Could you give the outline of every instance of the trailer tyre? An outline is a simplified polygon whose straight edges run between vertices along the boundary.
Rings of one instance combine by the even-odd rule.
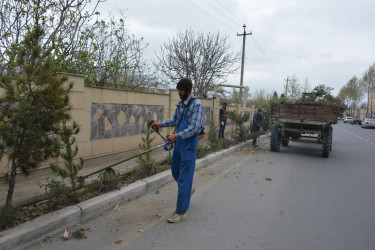
[[[270,146],[271,150],[275,152],[279,152],[280,151],[281,141],[281,137],[280,130],[281,126],[279,125],[273,125],[271,133],[270,142]]]
[[[330,127],[326,127],[324,130],[323,138],[322,143],[322,151],[321,155],[326,158],[329,157],[329,154],[332,148],[332,135],[333,129],[330,125]]]

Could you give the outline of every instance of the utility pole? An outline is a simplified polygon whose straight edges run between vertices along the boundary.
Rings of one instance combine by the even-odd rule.
[[[288,75],[287,79],[283,79],[286,81],[286,90],[285,97],[287,97],[288,93],[288,87],[289,77]]]
[[[242,87],[243,85],[243,80],[244,66],[245,52],[245,48],[246,36],[248,35],[252,35],[252,32],[248,33],[247,34],[245,29],[246,27],[245,23],[243,26],[244,29],[243,34],[238,34],[237,32],[237,36],[243,36],[243,41],[242,56],[241,71],[240,86]],[[241,87],[240,89],[240,93],[239,100],[241,104],[242,102],[242,89]]]

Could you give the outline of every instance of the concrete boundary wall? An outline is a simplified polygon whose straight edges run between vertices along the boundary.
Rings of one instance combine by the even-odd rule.
[[[144,135],[145,123],[151,119],[155,120],[160,119],[166,120],[172,117],[175,110],[175,106],[179,101],[178,92],[174,89],[165,90],[153,89],[153,93],[138,92],[98,87],[86,86],[84,83],[84,77],[79,75],[67,74],[69,83],[73,81],[74,85],[70,93],[70,100],[72,107],[72,117],[79,125],[81,130],[76,139],[76,143],[79,149],[78,155],[84,159],[85,163],[85,168],[112,160],[131,156],[139,152],[139,144]],[[214,111],[214,118],[218,126],[218,118],[220,107],[220,98],[215,99],[200,99],[205,107],[205,130],[207,134],[209,130],[210,111]],[[4,158],[0,163],[0,175],[5,175],[8,171],[7,161]],[[49,169],[49,162],[58,163],[62,163],[62,158],[57,158],[49,161],[42,165],[38,170]],[[229,121],[226,128],[226,133],[234,131],[233,123]],[[239,108],[240,112],[253,114],[252,108]],[[173,131],[168,128],[164,128],[161,133],[165,135]],[[154,142],[155,145],[162,143],[161,138],[157,136]],[[233,110],[238,109],[233,107],[228,107],[229,110]],[[214,100],[215,102],[215,110],[212,110]],[[245,125],[249,125],[251,118]]]

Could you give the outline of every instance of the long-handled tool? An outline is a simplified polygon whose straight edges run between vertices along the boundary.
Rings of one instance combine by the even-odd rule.
[[[164,146],[165,143],[158,145],[145,151],[133,156],[120,161],[113,164],[104,168],[94,172],[86,175],[84,176],[80,176],[80,178],[86,178],[90,176],[106,170],[122,163],[126,161],[130,160],[147,153]]]
[[[159,128],[155,126],[153,127],[155,132],[164,140],[165,144],[164,148],[166,151],[170,151],[172,148],[173,150],[174,144],[169,142],[164,136],[160,134],[159,129]],[[149,122],[149,126],[150,126],[155,122],[152,120],[150,121]],[[167,139],[168,137],[170,135],[167,135]]]
[[[156,146],[138,154],[128,158],[115,163],[104,168],[96,171],[92,173],[82,176],[78,177],[84,179],[90,176],[101,172],[120,164],[126,161],[128,161],[135,158],[152,151],[161,147],[163,147],[165,151],[169,151],[173,149],[174,145],[174,144],[168,141],[167,140],[164,136],[161,135],[158,128],[155,130],[164,141],[164,143]],[[149,123],[151,127],[151,124],[155,121],[150,121]]]

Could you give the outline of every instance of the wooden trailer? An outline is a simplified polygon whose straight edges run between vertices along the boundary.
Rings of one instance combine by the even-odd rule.
[[[281,146],[288,146],[290,140],[297,141],[322,144],[321,156],[325,157],[329,157],[329,154],[332,149],[332,141],[333,131],[332,124],[336,124],[339,116],[340,109],[337,107],[326,105],[311,103],[288,104],[274,103],[271,107],[271,119],[275,124],[272,128],[270,142],[271,150],[276,152],[280,151]]]

